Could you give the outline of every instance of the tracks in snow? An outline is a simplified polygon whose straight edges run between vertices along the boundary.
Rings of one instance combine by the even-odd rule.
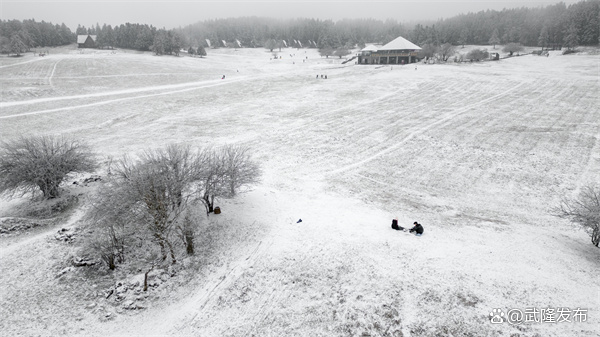
[[[44,231],[33,236],[16,242],[0,249],[0,260],[4,260],[6,256],[11,254],[23,247],[29,244],[42,239],[48,236],[56,231],[56,226],[52,226],[52,228]],[[85,212],[83,209],[77,209],[69,218],[65,224],[61,225],[62,228],[67,228],[71,227],[78,221],[82,218]]]
[[[222,268],[220,272],[213,274],[204,287],[197,290],[195,295],[186,303],[184,307],[177,312],[177,315],[170,318],[179,320],[171,329],[171,333],[179,334],[187,328],[192,327],[201,319],[203,311],[212,300],[227,289],[251,267],[262,256],[267,252],[273,243],[272,239],[265,241],[261,241],[248,252],[246,257],[235,262],[233,266],[229,265]],[[180,319],[181,315],[184,318]]]
[[[482,105],[504,97],[513,91],[516,90],[524,84],[522,83],[499,94],[464,107],[459,109],[453,110],[440,116],[440,118],[428,124],[414,128],[409,133],[409,134],[400,139],[395,141],[393,145],[381,148],[378,152],[360,161],[347,165],[329,172],[329,174],[334,175],[356,168],[396,149],[405,142],[422,133],[437,126],[442,126],[448,124],[457,116]]]
[[[59,63],[64,59],[59,59],[54,65],[52,69],[51,73],[48,78],[49,85],[52,87],[54,86],[52,82],[52,79],[55,73],[58,63]]]

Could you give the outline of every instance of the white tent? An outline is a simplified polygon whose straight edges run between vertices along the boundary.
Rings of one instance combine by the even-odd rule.
[[[377,50],[421,50],[421,48],[411,42],[400,36],[397,38],[380,48]]]

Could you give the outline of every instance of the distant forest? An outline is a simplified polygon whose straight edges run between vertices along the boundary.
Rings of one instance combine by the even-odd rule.
[[[325,48],[351,48],[371,43],[386,43],[401,35],[418,45],[429,45],[438,46],[443,44],[462,45],[466,44],[487,45],[518,43],[527,46],[554,47],[580,45],[598,45],[600,41],[600,0],[586,0],[567,6],[563,3],[539,8],[525,8],[483,11],[459,15],[448,19],[441,19],[436,22],[408,27],[394,20],[346,19],[335,22],[331,20],[307,19],[282,20],[269,18],[249,17],[209,20],[170,30],[161,29],[145,24],[123,24],[113,27],[109,25],[86,27],[80,25],[74,33],[66,26],[31,20],[0,20],[0,52],[5,53],[25,52],[31,48],[66,45],[76,41],[76,35],[85,34],[97,35],[98,47],[112,47],[154,51],[158,54],[178,53],[181,48],[203,49],[207,47],[272,47],[273,40],[282,46]]]
[[[410,28],[394,20],[348,19],[338,21],[309,19],[282,20],[252,17],[223,19],[204,21],[184,27],[179,30],[186,42],[192,45],[206,45],[206,39],[219,46],[223,46],[222,41],[232,46],[237,40],[245,47],[261,46],[270,39],[292,41],[300,41],[303,46],[338,48],[344,46],[363,46],[368,43],[386,43],[401,35],[418,45],[432,44],[437,45],[448,43],[455,45],[471,44],[482,45],[493,44],[520,43],[527,46],[535,46],[562,45],[570,30],[575,30],[579,45],[597,45],[599,41],[600,13],[600,0],[587,0],[568,6],[563,3],[539,8],[506,9],[501,11],[490,10],[460,15],[447,19],[442,19],[427,25],[419,24]]]

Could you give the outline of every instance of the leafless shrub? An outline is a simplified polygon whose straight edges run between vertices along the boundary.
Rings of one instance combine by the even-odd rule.
[[[487,59],[489,56],[488,50],[474,49],[467,53],[467,55],[465,57],[470,60],[473,60],[478,61]]]
[[[171,263],[175,264],[177,260],[171,236],[177,223],[185,210],[192,193],[191,185],[198,177],[197,157],[191,152],[190,147],[171,145],[164,149],[150,150],[143,153],[137,161],[133,161],[126,157],[119,161],[116,170],[116,177],[124,187],[124,192],[128,199],[135,202],[131,210],[140,215],[152,235],[154,240],[160,247],[162,254],[163,261],[167,259],[167,253],[171,259]]]
[[[98,254],[111,270],[117,265],[124,262],[126,257],[150,270],[163,263],[173,264],[177,263],[177,229],[182,226],[182,216],[186,211],[188,203],[195,191],[192,184],[198,177],[198,168],[197,155],[187,146],[170,145],[161,149],[144,151],[134,160],[126,156],[114,163],[111,176],[106,178],[92,199],[90,208],[86,216],[90,227],[90,234],[85,249],[90,249]],[[187,235],[184,243],[193,247],[193,235]]]
[[[56,198],[60,193],[59,186],[69,173],[91,171],[95,170],[97,166],[95,157],[84,142],[63,137],[49,136],[36,136],[26,137],[22,136],[13,141],[3,142],[1,146],[0,165],[0,193],[8,192],[11,196],[16,193],[22,195],[29,193],[35,194],[40,189],[45,199]]]
[[[569,199],[569,198],[564,197],[560,205],[553,210],[554,214],[559,217],[569,219],[570,221],[579,225],[590,235],[592,243],[597,247],[599,247],[600,241],[600,186],[596,185],[589,185],[584,187],[576,198]]]
[[[256,182],[260,173],[258,167],[250,158],[248,148],[241,146],[228,146],[217,150],[211,149],[192,152],[190,146],[170,145],[164,148],[144,151],[136,159],[126,156],[113,163],[112,170],[113,174],[105,179],[93,198],[87,218],[91,228],[87,248],[96,252],[111,270],[117,265],[124,262],[126,258],[149,271],[158,266],[176,264],[184,246],[186,254],[194,254],[194,242],[198,226],[197,206],[201,201],[211,212],[216,197],[232,197],[245,185]]]

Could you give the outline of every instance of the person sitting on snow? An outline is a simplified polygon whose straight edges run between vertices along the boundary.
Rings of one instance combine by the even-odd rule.
[[[396,230],[404,230],[404,228],[400,226],[398,226],[398,219],[396,218],[392,220],[392,224],[391,227]]]
[[[416,232],[414,233],[418,236],[420,236],[423,234],[424,230],[423,226],[417,222],[415,220],[413,228],[412,228],[408,231],[411,233]]]

